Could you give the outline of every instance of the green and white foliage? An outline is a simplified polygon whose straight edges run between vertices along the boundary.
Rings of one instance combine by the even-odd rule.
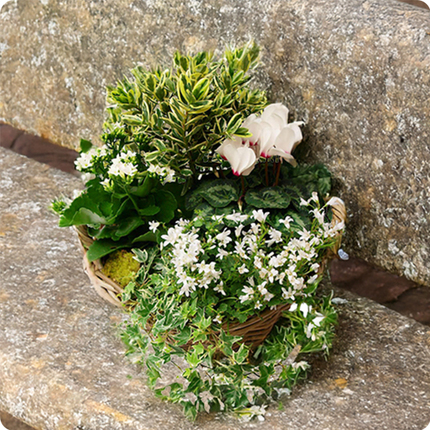
[[[326,251],[332,244],[343,223],[339,223],[333,226],[326,214],[327,207],[320,208],[318,197],[315,192],[309,200],[300,202],[311,221],[309,229],[304,229],[289,216],[274,215],[262,210],[254,210],[248,214],[234,211],[223,215],[198,215],[191,220],[180,220],[162,236],[161,252],[154,248],[149,252],[136,250],[136,258],[143,264],[137,280],[126,289],[126,299],[132,294],[137,296],[137,304],[122,333],[129,355],[146,366],[149,383],[159,397],[182,405],[186,414],[193,419],[199,411],[219,410],[233,411],[245,418],[255,415],[262,416],[266,402],[278,398],[281,393],[289,391],[299,378],[305,374],[308,364],[304,359],[306,353],[320,351],[327,352],[332,343],[333,327],[336,317],[329,298],[319,298],[314,294],[321,279],[320,267]],[[291,304],[282,319],[265,342],[255,350],[241,342],[241,338],[229,334],[229,323],[242,322],[263,311],[284,303]],[[178,379],[169,384],[162,384],[163,366],[173,362],[179,371]]]
[[[241,127],[243,120],[253,113],[261,111],[267,103],[264,92],[250,89],[249,84],[251,77],[249,72],[258,65],[259,49],[255,44],[248,44],[241,48],[226,51],[220,59],[216,60],[208,52],[202,52],[192,57],[175,53],[173,68],[158,68],[149,72],[140,66],[132,70],[133,79],[124,78],[116,87],[109,87],[107,96],[109,117],[105,125],[108,130],[122,128],[124,132],[139,142],[138,146],[147,163],[172,169],[180,179],[196,180],[199,174],[207,172],[214,168],[214,151],[226,138],[237,136],[246,138],[251,135],[247,129]]]

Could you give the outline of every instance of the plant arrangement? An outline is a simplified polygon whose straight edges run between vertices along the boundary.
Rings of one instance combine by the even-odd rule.
[[[330,198],[331,175],[323,165],[297,165],[292,153],[302,139],[301,122],[288,122],[288,109],[281,104],[267,104],[265,93],[250,87],[252,71],[258,64],[259,49],[251,43],[240,48],[228,50],[218,60],[205,51],[192,57],[175,53],[172,68],[148,71],[139,66],[132,70],[133,79],[126,78],[115,87],[108,88],[108,117],[102,137],[103,146],[96,147],[86,140],[81,140],[81,154],[76,163],[77,169],[89,176],[84,191],[71,202],[61,198],[53,203],[53,208],[60,216],[60,226],[74,226],[79,230],[87,263],[97,263],[103,287],[120,284],[119,289],[109,292],[129,313],[121,333],[131,359],[145,366],[149,384],[160,398],[182,405],[187,416],[194,419],[199,411],[232,411],[245,419],[263,416],[267,403],[289,392],[309,367],[306,356],[317,351],[327,354],[332,343],[336,314],[329,298],[318,291],[326,260],[339,248],[345,215],[343,202],[335,197]],[[176,378],[166,382],[164,368],[177,370]]]

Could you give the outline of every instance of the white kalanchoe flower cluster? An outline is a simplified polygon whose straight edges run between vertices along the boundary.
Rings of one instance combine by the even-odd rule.
[[[300,127],[304,122],[298,122],[288,123],[288,117],[289,111],[283,104],[278,103],[267,106],[259,117],[254,114],[251,115],[243,122],[242,127],[247,128],[252,135],[250,138],[244,139],[237,137],[233,139],[226,139],[216,151],[221,157],[229,162],[232,168],[233,174],[237,176],[247,176],[250,174],[261,157],[267,159],[274,156],[280,157],[292,165],[296,165],[296,162],[291,153],[302,139],[302,135]]]
[[[84,152],[80,154],[80,155],[75,161],[75,166],[78,171],[82,171],[89,168],[93,165],[94,158],[98,156],[99,152],[100,151],[96,148],[91,148],[88,152]]]
[[[148,172],[153,173],[159,176],[163,179],[163,184],[168,183],[174,182],[175,180],[175,174],[174,170],[167,166],[163,167],[162,167],[158,165],[153,165],[151,164],[148,168]]]
[[[79,157],[75,161],[75,166],[78,171],[83,171],[92,167],[94,163],[97,158],[107,156],[107,149],[105,145],[98,148],[93,147],[87,152],[82,152]]]
[[[136,162],[136,153],[131,151],[126,152],[122,153],[112,160],[111,165],[108,171],[108,174],[114,176],[119,176],[123,178],[127,177],[131,178],[135,176],[138,170],[135,164]]]

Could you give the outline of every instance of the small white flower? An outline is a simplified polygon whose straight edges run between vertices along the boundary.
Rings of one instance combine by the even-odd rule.
[[[311,310],[312,306],[310,306],[305,303],[301,303],[299,310],[301,311],[304,317],[305,318],[306,318],[308,314]]]
[[[221,281],[215,288],[214,286],[214,291],[218,292],[225,296],[226,296],[226,294],[223,288],[223,282]]]
[[[310,200],[314,201],[316,203],[320,202],[319,201],[318,195],[317,192],[313,192],[311,197]]]
[[[249,215],[245,214],[238,213],[236,212],[232,212],[234,213],[225,216],[226,219],[237,223],[241,223],[245,221],[249,218]]]
[[[235,233],[236,237],[239,237],[241,234],[244,227],[241,223],[235,230]]]
[[[267,246],[271,246],[275,243],[283,242],[282,241],[282,233],[276,229],[270,228],[269,232],[270,240],[266,240]]]
[[[252,216],[253,216],[255,220],[261,223],[265,222],[266,219],[269,214],[269,212],[262,212],[264,211],[260,209],[259,211],[255,210],[252,212]]]
[[[320,267],[321,266],[317,263],[313,263],[315,264],[312,264],[311,269],[313,272],[316,272]]]
[[[290,223],[294,221],[292,217],[288,216],[285,219],[281,220],[278,221],[282,224],[284,224],[285,228],[288,229],[290,228]]]
[[[107,178],[100,182],[101,184],[104,188],[108,188],[110,185],[110,180],[111,179]]]
[[[216,240],[220,242],[220,246],[224,247],[228,245],[227,244],[231,242],[233,240],[229,237],[230,235],[231,231],[226,229],[221,233],[220,233],[216,236],[215,237]]]
[[[154,234],[158,228],[158,227],[160,224],[159,222],[155,221],[150,221],[149,224],[149,230],[151,230]]]
[[[249,270],[247,269],[245,264],[242,265],[242,266],[238,268],[239,275],[240,274],[244,274],[249,272]]]
[[[307,206],[309,205],[309,201],[307,201],[302,198],[300,198],[300,206]]]
[[[220,261],[221,260],[225,257],[229,255],[229,252],[228,252],[221,248],[218,248],[218,252],[217,257]]]
[[[292,367],[296,370],[300,368],[300,369],[305,370],[309,368],[310,366],[308,362],[304,361],[299,361],[301,362],[294,362],[292,365]]]
[[[316,326],[319,327],[321,323],[324,319],[324,316],[317,316],[317,317],[313,319],[312,323]]]
[[[318,279],[319,275],[317,274],[315,275],[310,278],[308,278],[310,279],[306,282],[310,285],[314,283],[316,283],[314,282]]]

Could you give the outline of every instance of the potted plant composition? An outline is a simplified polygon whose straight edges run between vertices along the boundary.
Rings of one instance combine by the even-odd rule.
[[[53,208],[60,216],[60,226],[75,226],[81,241],[87,274],[101,296],[126,310],[129,314],[121,332],[129,357],[145,366],[149,384],[158,397],[182,405],[187,416],[194,419],[200,411],[232,411],[244,419],[256,416],[262,419],[268,402],[288,392],[310,367],[305,357],[317,352],[327,354],[332,343],[336,318],[330,295],[323,295],[318,288],[328,259],[337,253],[344,227],[345,207],[339,198],[331,196],[331,174],[323,165],[298,165],[292,153],[302,139],[301,122],[289,122],[289,110],[281,103],[267,104],[265,92],[251,87],[252,74],[259,61],[259,48],[250,43],[240,48],[227,50],[217,59],[205,51],[193,56],[175,54],[172,68],[147,70],[140,66],[131,71],[132,76],[107,89],[108,115],[100,147],[82,139],[80,156],[76,162],[76,168],[88,176],[84,191],[70,202],[62,199],[53,202]],[[178,374],[168,382],[165,376],[173,367]]]

